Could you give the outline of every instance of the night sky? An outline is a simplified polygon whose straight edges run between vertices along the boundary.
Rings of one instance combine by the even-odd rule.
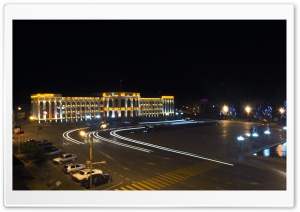
[[[183,104],[188,100],[199,100],[206,97],[210,101],[225,101],[230,102],[252,98],[258,98],[273,102],[285,100],[286,84],[286,22],[282,20],[271,20],[267,21],[257,20],[206,20],[93,20],[86,21],[74,20],[67,21],[57,20],[14,20],[13,25],[13,105],[30,104],[30,95],[37,93],[59,93],[65,96],[91,96],[95,93],[110,91],[127,91],[141,92],[141,97],[158,97],[162,95],[174,95],[176,103]]]

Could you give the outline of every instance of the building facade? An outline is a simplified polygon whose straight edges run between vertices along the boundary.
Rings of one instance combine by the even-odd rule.
[[[117,117],[135,117],[142,116],[149,117],[174,116],[174,96],[163,96],[160,98],[141,98],[140,93],[134,92],[103,92],[99,96],[89,97],[64,97],[60,94],[35,94],[31,95],[31,110],[32,114],[31,119],[39,121],[60,122],[75,122],[86,121],[108,117],[112,118]]]

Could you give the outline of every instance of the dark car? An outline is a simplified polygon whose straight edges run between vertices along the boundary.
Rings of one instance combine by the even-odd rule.
[[[46,140],[42,141],[38,141],[38,145],[40,148],[44,148],[44,149],[50,146],[53,146],[53,143]]]
[[[105,184],[113,181],[113,179],[111,175],[107,174],[93,174],[92,177],[92,187],[97,187],[97,186]],[[90,177],[87,178],[89,179],[83,179],[81,182],[81,186],[82,186],[86,188],[90,188]]]
[[[63,151],[54,146],[50,146],[52,147],[49,147],[44,150],[44,154],[48,156],[52,156],[55,155],[63,153],[61,152]]]

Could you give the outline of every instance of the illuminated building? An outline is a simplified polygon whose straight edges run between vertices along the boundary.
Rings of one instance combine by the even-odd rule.
[[[117,117],[136,117],[140,116],[151,117],[170,116],[174,116],[174,96],[163,96],[160,98],[141,98],[140,93],[132,92],[103,92],[99,96],[89,97],[64,97],[60,94],[35,94],[31,95],[31,101],[32,119],[40,121],[69,122],[86,121],[96,119],[103,117],[108,117],[112,118]]]

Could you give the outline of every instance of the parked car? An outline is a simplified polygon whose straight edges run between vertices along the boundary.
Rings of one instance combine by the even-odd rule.
[[[38,141],[38,147],[45,148],[50,147],[48,146],[53,146],[53,143],[46,140],[42,140],[44,141]]]
[[[78,182],[84,180],[82,179],[87,179],[90,175],[90,169],[86,168],[87,169],[83,169],[79,171],[79,172],[72,175],[73,180]],[[92,169],[92,175],[96,173],[98,174],[102,174],[102,171],[98,169]]]
[[[68,164],[63,167],[62,171],[66,173],[67,174],[71,173],[71,174],[75,172],[77,172],[81,170],[86,168],[86,165],[84,164],[76,164],[70,163],[72,164]]]
[[[113,180],[112,176],[108,174],[92,174],[92,187],[97,187],[97,186],[112,182]],[[86,188],[90,188],[90,177],[86,178],[88,179],[83,179],[81,182],[81,186],[85,187]]]
[[[44,154],[48,156],[52,156],[55,155],[63,153],[61,152],[63,151],[54,146],[50,146],[52,147],[48,147],[48,148],[44,150]]]
[[[53,159],[53,162],[56,163],[61,164],[65,162],[74,161],[75,161],[75,160],[77,157],[77,155],[69,153],[64,153],[66,154],[63,154],[59,157]]]

